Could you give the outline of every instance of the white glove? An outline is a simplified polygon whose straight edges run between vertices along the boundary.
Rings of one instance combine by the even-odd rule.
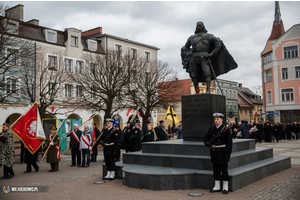
[[[53,142],[50,142],[50,145],[54,145]]]
[[[93,147],[89,146],[89,150],[93,149],[91,148]]]

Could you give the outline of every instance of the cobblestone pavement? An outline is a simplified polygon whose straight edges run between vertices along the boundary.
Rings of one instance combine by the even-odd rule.
[[[93,184],[98,181],[101,181],[102,173],[103,154],[98,155],[98,161],[87,168],[70,167],[71,161],[70,155],[64,155],[59,167],[59,172],[53,173],[48,171],[50,167],[48,163],[43,162],[40,166],[40,172],[23,173],[26,169],[26,164],[15,163],[14,169],[16,176],[11,179],[6,180],[0,179],[0,187],[7,185],[11,187],[18,186],[40,186],[40,190],[45,189],[45,192],[11,192],[6,194],[0,190],[0,200],[19,200],[54,199],[58,200],[63,199],[107,199],[112,200],[125,199],[161,199],[165,200],[170,199],[174,200],[187,199],[229,199],[233,200],[248,199],[284,199],[295,200],[300,199],[300,140],[284,141],[277,143],[266,143],[256,144],[260,147],[269,147],[274,149],[274,155],[285,156],[291,156],[292,168],[283,171],[267,177],[229,194],[225,195],[221,193],[211,193],[207,190],[200,189],[156,191],[141,189],[130,188],[122,184],[122,180],[107,181],[103,184]],[[191,197],[188,193],[202,193],[201,197]],[[2,177],[3,173],[1,168],[0,175]],[[19,157],[15,158],[18,162]]]

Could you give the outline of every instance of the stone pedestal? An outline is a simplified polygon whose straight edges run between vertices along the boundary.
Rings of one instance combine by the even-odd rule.
[[[188,95],[182,96],[182,123],[183,127],[182,132],[184,142],[185,141],[202,141],[210,126],[214,126],[214,119],[212,115],[216,112],[224,114],[224,119],[226,119],[226,101],[225,96],[213,94],[197,94],[193,95]],[[224,120],[223,123],[226,124],[226,120]]]

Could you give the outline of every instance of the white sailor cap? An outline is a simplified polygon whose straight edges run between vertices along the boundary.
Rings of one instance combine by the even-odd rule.
[[[113,122],[113,119],[109,118],[108,119],[107,117],[106,122]]]
[[[223,118],[225,116],[221,113],[215,113],[213,114],[214,118]]]

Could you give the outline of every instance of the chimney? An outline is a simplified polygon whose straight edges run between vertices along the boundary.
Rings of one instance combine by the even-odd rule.
[[[102,34],[102,27],[98,27],[84,32],[83,31],[82,36],[88,36],[96,34]]]
[[[242,89],[242,83],[237,84],[240,86],[238,87]]]
[[[11,8],[5,10],[5,17],[17,20],[19,20],[23,21],[23,11],[24,5],[20,4],[17,5]]]
[[[35,19],[33,19],[27,22],[27,23],[39,26],[39,20]]]

